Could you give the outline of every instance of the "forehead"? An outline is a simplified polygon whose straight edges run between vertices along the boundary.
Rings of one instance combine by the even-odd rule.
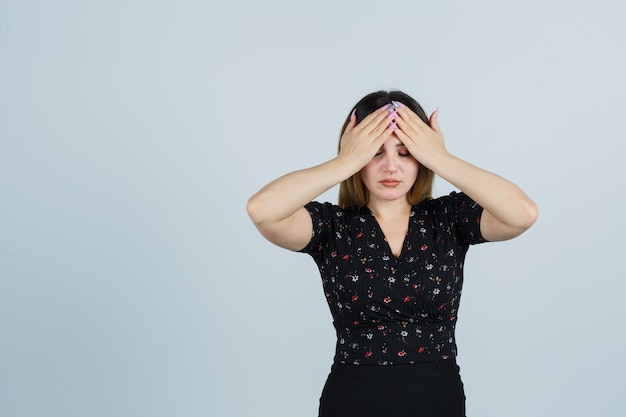
[[[395,133],[391,133],[393,134],[384,142],[383,146],[393,146],[391,147],[400,146],[404,146],[404,145],[396,135]]]

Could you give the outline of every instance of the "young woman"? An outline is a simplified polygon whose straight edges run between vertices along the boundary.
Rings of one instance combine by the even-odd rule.
[[[503,178],[474,166],[450,154],[446,149],[435,111],[428,119],[420,105],[411,97],[399,91],[380,91],[368,95],[358,102],[343,126],[337,157],[314,167],[290,173],[270,183],[249,199],[247,210],[258,230],[271,242],[284,248],[310,254],[318,266],[337,335],[334,362],[320,399],[319,416],[399,417],[404,416],[465,416],[465,396],[457,365],[454,332],[462,285],[464,258],[470,244],[506,240],[518,236],[534,223],[538,214],[536,206],[520,188]],[[436,199],[430,197],[435,173],[461,190]],[[336,184],[340,184],[339,205],[311,201]]]

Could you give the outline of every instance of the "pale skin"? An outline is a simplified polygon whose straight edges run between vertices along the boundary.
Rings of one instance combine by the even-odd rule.
[[[247,209],[252,221],[263,236],[276,245],[291,250],[300,250],[308,244],[312,234],[312,220],[304,206],[324,192],[360,171],[369,194],[368,206],[376,218],[394,254],[399,256],[407,230],[411,207],[406,198],[421,165],[425,166],[465,193],[483,207],[480,226],[482,235],[489,241],[508,240],[521,234],[537,220],[538,212],[535,203],[515,184],[497,175],[472,165],[449,153],[446,148],[443,135],[437,121],[438,111],[432,113],[429,126],[407,107],[398,103],[395,107],[388,105],[371,113],[357,125],[354,114],[340,139],[340,152],[336,157],[319,165],[287,174],[269,183],[249,199]]]

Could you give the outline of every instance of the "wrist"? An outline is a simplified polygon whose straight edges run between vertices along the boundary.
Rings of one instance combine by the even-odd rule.
[[[454,164],[458,159],[453,155],[446,151],[435,154],[431,154],[428,158],[424,158],[423,160],[419,160],[420,163],[439,175],[441,171],[445,171],[447,167]]]
[[[340,178],[339,183],[350,177],[359,171],[362,167],[349,158],[341,157],[343,156],[339,155],[332,159],[328,162],[333,172]]]

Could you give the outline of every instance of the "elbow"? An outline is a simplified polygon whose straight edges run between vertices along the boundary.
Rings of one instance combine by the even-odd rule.
[[[261,226],[275,221],[271,206],[265,196],[259,193],[256,193],[248,199],[246,206],[246,210],[248,215],[256,227],[258,228]]]
[[[260,221],[260,205],[259,199],[257,194],[255,194],[249,198],[246,205],[246,210],[248,215],[253,222],[253,223],[258,224]]]
[[[524,215],[522,225],[523,229],[526,230],[530,228],[537,221],[539,214],[537,205],[532,200],[528,200],[528,201],[525,205],[524,211]]]
[[[507,211],[509,215],[507,219],[499,219],[494,216],[488,211],[483,211],[480,224],[482,236],[489,241],[503,241],[515,238],[523,233],[531,227],[536,221],[538,217],[538,210],[536,205],[531,199],[525,199],[516,205],[511,207]]]

